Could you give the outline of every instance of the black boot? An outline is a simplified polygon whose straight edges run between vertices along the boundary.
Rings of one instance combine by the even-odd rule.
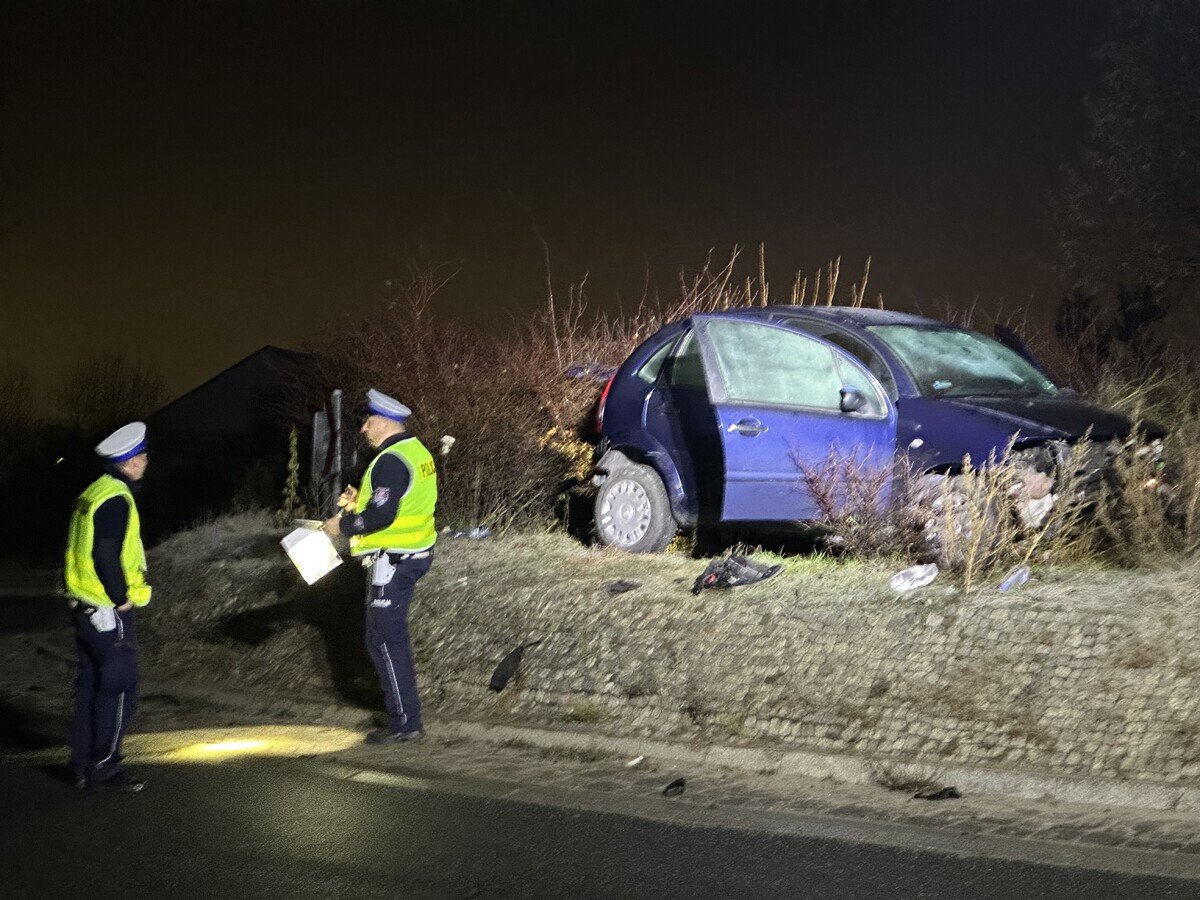
[[[395,732],[388,728],[377,728],[367,733],[363,741],[368,744],[394,744],[421,741],[426,733],[421,729]]]
[[[96,790],[131,793],[141,791],[145,786],[144,782],[124,770],[120,770],[113,775],[101,781],[92,780],[91,789]]]

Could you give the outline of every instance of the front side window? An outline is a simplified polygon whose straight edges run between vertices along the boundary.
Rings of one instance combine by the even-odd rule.
[[[717,365],[729,399],[740,403],[806,407],[840,412],[841,390],[845,383],[832,349],[807,336],[777,328],[744,321],[713,319],[706,326],[716,356]],[[868,385],[854,385],[868,394],[873,393]]]
[[[792,319],[781,319],[785,322],[792,321],[808,332],[814,334],[846,351],[862,363],[880,383],[892,398],[897,397],[897,389],[892,375],[886,364],[877,352],[857,338],[840,329],[821,322]]]
[[[908,325],[879,325],[867,327],[892,349],[912,374],[921,393],[927,396],[956,397],[975,395],[1005,396],[1038,395],[1052,396],[1058,393],[1057,387],[1030,363],[1011,349],[978,333],[958,328],[921,328]]]

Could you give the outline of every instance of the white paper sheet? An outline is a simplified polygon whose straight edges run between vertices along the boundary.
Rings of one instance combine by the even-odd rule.
[[[305,528],[297,528],[281,540],[281,545],[307,584],[312,585],[343,562],[330,538],[322,531]]]

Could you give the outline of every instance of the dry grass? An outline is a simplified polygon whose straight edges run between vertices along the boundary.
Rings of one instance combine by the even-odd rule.
[[[606,720],[609,716],[608,712],[602,707],[592,701],[581,701],[572,705],[568,715],[569,719],[574,722],[588,724],[595,724]]]
[[[1026,482],[1037,476],[1011,445],[979,466],[965,456],[959,472],[942,476],[928,506],[930,512],[926,534],[934,547],[937,560],[942,567],[960,573],[964,589],[970,591],[982,577],[1017,566],[1045,562],[1064,562],[1074,558],[1081,539],[1078,528],[1084,520],[1084,507],[1078,498],[1082,489],[1084,444],[1072,448],[1058,467],[1053,506],[1041,521],[1029,520],[1022,514],[1020,504],[1027,499]]]
[[[1137,345],[1100,355],[1086,341],[1071,354],[1060,348],[1048,348],[1045,355],[1054,360],[1063,382],[1085,387],[1089,401],[1119,410],[1139,423],[1154,422],[1168,430],[1161,456],[1145,452],[1145,441],[1128,441],[1116,455],[1095,511],[1095,530],[1089,535],[1090,551],[1102,559],[1125,567],[1152,566],[1176,555],[1193,556],[1200,547],[1200,388],[1200,359],[1195,352],[1174,351],[1164,347],[1148,353]]]

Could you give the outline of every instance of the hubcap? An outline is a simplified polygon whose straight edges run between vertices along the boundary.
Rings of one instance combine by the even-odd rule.
[[[641,485],[629,479],[620,479],[607,494],[601,504],[598,528],[606,543],[622,546],[631,546],[646,535],[652,520],[652,509],[649,497]]]

